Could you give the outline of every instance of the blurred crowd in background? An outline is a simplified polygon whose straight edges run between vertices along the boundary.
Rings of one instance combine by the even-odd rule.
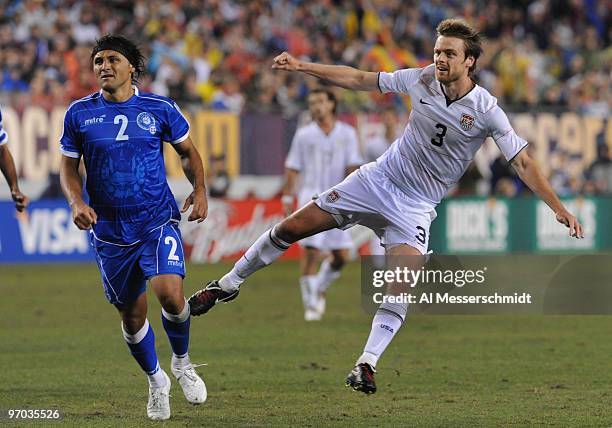
[[[0,102],[17,107],[35,104],[48,109],[95,92],[97,86],[91,71],[90,52],[95,39],[106,33],[121,33],[139,42],[148,60],[147,73],[141,80],[141,88],[175,99],[182,106],[194,106],[237,112],[277,112],[289,119],[295,118],[304,108],[309,87],[319,83],[299,75],[271,71],[271,58],[285,50],[300,58],[327,63],[341,63],[372,71],[422,66],[431,63],[436,24],[445,18],[462,17],[474,25],[485,35],[484,54],[478,61],[478,82],[492,93],[506,109],[531,110],[544,107],[559,107],[602,118],[609,117],[612,98],[610,88],[612,65],[612,8],[607,0],[466,1],[440,0],[411,1],[407,0],[185,0],[87,1],[65,0],[7,0],[0,2]],[[401,111],[409,108],[408,99],[400,96],[343,91],[339,110],[346,112],[376,111],[390,105]],[[609,155],[601,155],[596,166],[610,162]],[[558,180],[565,187],[585,187]]]

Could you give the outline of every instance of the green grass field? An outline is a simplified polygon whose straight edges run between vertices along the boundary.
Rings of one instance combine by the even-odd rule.
[[[58,423],[32,423],[36,426],[345,426],[491,427],[502,426],[612,427],[612,316],[421,316],[411,317],[379,363],[377,379],[379,393],[369,397],[344,387],[344,378],[361,351],[372,319],[360,309],[359,264],[350,264],[341,280],[330,289],[327,316],[319,323],[304,323],[297,281],[297,264],[285,263],[270,267],[251,278],[236,301],[214,309],[206,316],[192,320],[191,360],[209,364],[198,370],[204,375],[209,393],[207,403],[196,408],[187,404],[176,382],[172,389],[172,419],[164,423],[150,423],[146,418],[147,383],[122,339],[117,313],[105,300],[95,265],[58,265],[0,266],[0,364],[0,409],[18,408],[59,409],[64,418]],[[149,298],[149,319],[155,329],[161,366],[169,370],[170,349],[159,319],[159,303]],[[228,265],[189,266],[186,295],[226,270]],[[0,424],[17,425],[1,419]]]

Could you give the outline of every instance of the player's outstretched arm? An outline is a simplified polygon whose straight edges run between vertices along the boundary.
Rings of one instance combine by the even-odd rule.
[[[22,212],[27,207],[29,200],[20,190],[18,184],[18,180],[15,166],[13,158],[6,144],[0,146],[0,169],[2,172],[8,183],[12,198],[15,203],[17,211]]]
[[[522,181],[537,195],[555,212],[557,221],[566,225],[569,229],[569,235],[573,237],[580,238],[584,238],[583,228],[576,218],[567,210],[554,191],[551,186],[538,167],[537,162],[530,157],[526,150],[521,150],[512,161],[512,165],[517,172]]]
[[[62,155],[60,166],[60,181],[63,192],[72,210],[72,215],[73,221],[78,228],[82,230],[88,229],[97,222],[97,216],[95,212],[90,206],[86,204],[82,198],[82,179],[79,173],[80,158],[74,158]]]
[[[184,141],[173,145],[174,148],[181,158],[182,167],[186,176],[193,186],[193,191],[187,198],[181,209],[182,213],[186,212],[190,205],[194,205],[192,211],[188,218],[188,221],[196,221],[199,223],[206,219],[208,212],[208,204],[207,200],[203,164],[201,158],[190,137]]]
[[[305,62],[297,59],[287,52],[284,52],[274,58],[272,68],[275,69],[289,71],[299,71],[327,81],[334,85],[349,89],[367,91],[378,90],[378,73],[362,71],[349,66],[331,65],[326,65],[317,63]]]

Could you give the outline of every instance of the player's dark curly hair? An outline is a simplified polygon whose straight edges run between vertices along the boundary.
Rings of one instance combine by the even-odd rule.
[[[97,40],[92,50],[91,57],[90,59],[92,64],[95,56],[98,52],[105,50],[112,50],[120,53],[126,57],[135,70],[132,74],[132,82],[137,84],[139,78],[145,71],[145,58],[142,54],[139,48],[135,43],[123,36],[119,35],[109,35],[104,36]]]
[[[474,29],[464,21],[460,19],[446,19],[439,23],[436,29],[438,36],[455,37],[463,40],[465,47],[465,57],[473,56],[474,60],[474,64],[469,69],[469,75],[473,74],[476,68],[476,62],[483,51],[481,43],[482,43],[482,37],[477,30]]]
[[[336,114],[337,111],[338,101],[335,94],[330,88],[324,87],[313,88],[309,93],[309,95],[312,94],[326,94],[329,101],[332,101],[334,105],[332,111],[333,114]]]

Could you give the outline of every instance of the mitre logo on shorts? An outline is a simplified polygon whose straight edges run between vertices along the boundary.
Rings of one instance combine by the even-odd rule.
[[[340,199],[340,196],[337,191],[333,190],[327,195],[326,200],[327,203],[333,203]]]
[[[156,126],[154,117],[150,113],[146,112],[141,112],[137,117],[137,123],[140,128],[144,130],[148,130],[151,134],[155,134],[156,130]]]
[[[464,113],[461,117],[460,123],[461,127],[464,131],[466,131],[470,130],[473,126],[475,121],[474,117]]]

